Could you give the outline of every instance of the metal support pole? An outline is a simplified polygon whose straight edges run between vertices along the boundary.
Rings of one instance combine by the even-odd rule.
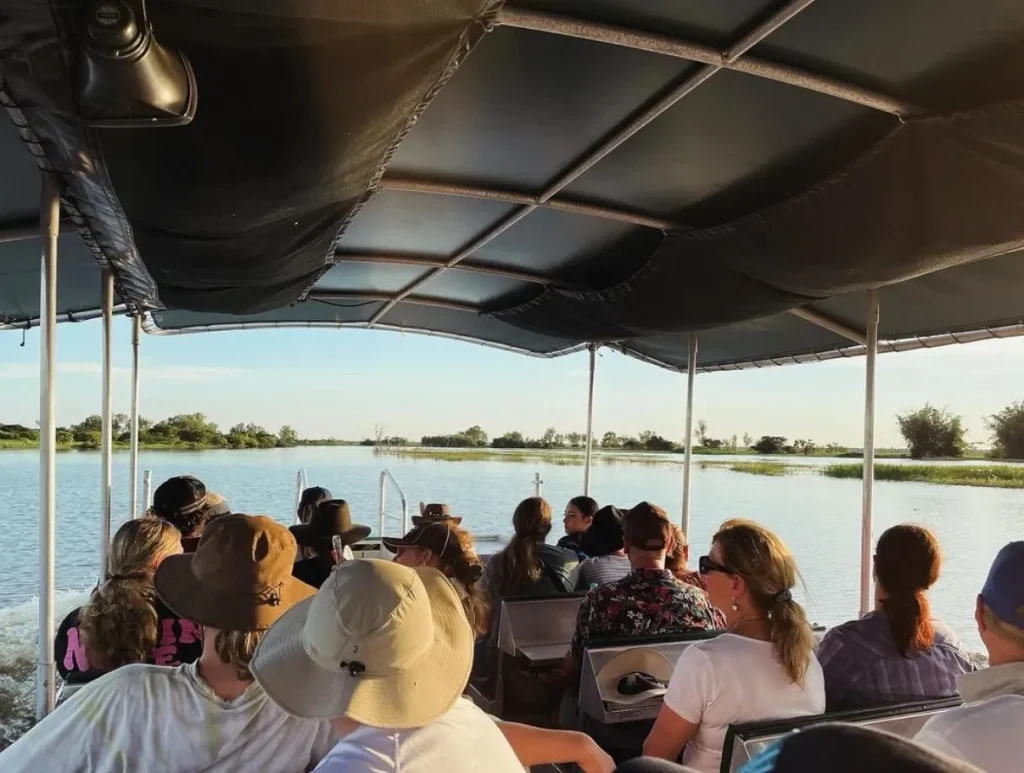
[[[590,496],[591,471],[593,440],[593,412],[596,354],[597,346],[592,343],[589,347],[589,377],[586,434],[584,482],[584,495]]]
[[[42,720],[55,706],[54,620],[55,542],[55,463],[56,459],[55,388],[55,350],[57,259],[60,210],[60,182],[53,174],[43,173],[42,178],[40,231],[43,241],[41,266],[40,331],[40,410],[39,423],[40,473],[39,574],[38,643],[36,688],[36,720]]]
[[[867,337],[863,461],[863,489],[861,539],[860,584],[860,612],[862,616],[874,609],[872,582],[872,530],[874,467],[875,451],[874,443],[875,407],[875,381],[879,315],[879,304],[877,290],[869,290],[867,300]]]
[[[533,483],[534,483],[534,497],[542,497],[542,489],[543,481],[539,472],[536,472]]]
[[[112,335],[113,273],[108,269],[103,272],[101,283],[101,304],[103,325],[102,332],[102,366],[103,370],[102,383],[101,410],[102,429],[101,434],[101,514],[100,537],[100,581],[106,573],[110,538],[111,514],[112,458],[112,402],[111,398],[112,364]]]
[[[143,474],[143,497],[144,513],[149,510],[152,502],[152,472],[149,470],[145,470]]]
[[[681,527],[684,534],[688,536],[689,532],[690,502],[691,473],[693,433],[693,410],[697,349],[697,333],[690,333],[689,338],[687,382],[687,395],[685,424],[683,479],[683,493]]]
[[[130,518],[137,518],[140,514],[137,507],[138,493],[139,418],[139,369],[141,316],[134,316],[132,322],[132,382],[129,471],[130,484],[129,501]]]

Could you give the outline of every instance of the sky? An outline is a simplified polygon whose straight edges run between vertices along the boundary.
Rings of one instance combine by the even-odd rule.
[[[535,437],[552,425],[562,432],[585,431],[588,355],[582,352],[555,359],[535,358],[458,341],[386,331],[279,329],[141,338],[141,414],[154,420],[180,413],[202,412],[226,430],[238,422],[254,422],[274,431],[289,423],[304,437],[364,438],[373,436],[375,424],[384,425],[387,434],[417,439],[423,435],[450,433],[479,423],[492,437],[514,429]],[[696,376],[695,419],[706,420],[711,437],[778,435],[861,447],[863,434],[864,358]],[[988,444],[983,418],[1024,396],[1024,337],[878,356],[876,446],[902,447],[894,414],[930,403],[963,415],[970,443]],[[686,377],[603,349],[597,360],[594,430],[598,437],[606,431],[632,435],[647,429],[680,442],[684,434]],[[57,423],[67,425],[99,412],[101,392],[101,321],[58,325]],[[0,332],[0,422],[33,426],[38,418],[39,332],[29,331],[24,348],[20,331]],[[131,349],[129,320],[115,317],[113,411],[129,413]]]

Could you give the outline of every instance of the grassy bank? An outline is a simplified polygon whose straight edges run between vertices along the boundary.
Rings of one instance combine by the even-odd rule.
[[[794,469],[795,465],[791,465],[780,462],[768,461],[755,461],[751,462],[739,462],[728,464],[727,467],[730,471],[742,473],[770,476],[780,476],[788,474]]]
[[[875,464],[875,480],[903,482],[924,482],[933,484],[1009,488],[1024,488],[1024,465],[975,465]],[[823,468],[822,473],[828,477],[861,479],[863,475],[863,464],[831,464]]]

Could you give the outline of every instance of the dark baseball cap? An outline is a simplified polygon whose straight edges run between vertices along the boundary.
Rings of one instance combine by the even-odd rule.
[[[658,551],[666,548],[672,536],[672,524],[665,511],[661,508],[645,501],[638,504],[632,508],[622,512],[622,523],[624,535],[630,546],[641,550]]]
[[[1016,541],[1005,545],[998,553],[991,567],[981,594],[985,604],[999,620],[1024,630],[1024,541]]]
[[[172,520],[177,516],[190,514],[199,511],[207,505],[207,490],[202,481],[191,475],[182,475],[172,477],[160,484],[154,492],[151,510],[152,514],[161,518]]]

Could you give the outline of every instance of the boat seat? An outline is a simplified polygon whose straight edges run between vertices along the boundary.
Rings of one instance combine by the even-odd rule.
[[[783,720],[770,720],[730,725],[726,735],[720,773],[733,773],[772,742],[797,729],[828,722],[852,723],[886,731],[911,740],[931,717],[961,705],[960,696],[946,698],[925,700],[876,708],[829,712],[823,714]]]

